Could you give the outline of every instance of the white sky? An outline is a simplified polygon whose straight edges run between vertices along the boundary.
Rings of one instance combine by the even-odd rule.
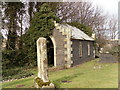
[[[118,15],[118,3],[120,0],[91,0],[89,1],[93,2],[94,5],[97,5],[101,7],[106,13]]]
[[[94,6],[95,5],[101,6],[99,7],[103,9],[105,13],[112,15],[114,14],[114,15],[118,17],[118,3],[120,0],[91,0],[89,1],[93,2]],[[116,38],[118,38],[117,36]]]

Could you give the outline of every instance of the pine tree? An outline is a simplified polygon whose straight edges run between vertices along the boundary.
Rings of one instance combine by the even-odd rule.
[[[49,38],[50,35],[52,35],[52,32],[54,28],[54,24],[53,22],[54,20],[58,22],[60,22],[60,19],[57,17],[56,16],[54,12],[52,12],[52,11],[48,4],[44,3],[46,4],[43,4],[40,8],[39,12],[36,13],[31,21],[29,30],[28,30],[24,36],[25,49],[26,55],[25,60],[28,60],[29,64],[36,65],[36,60],[37,62],[36,57],[37,59],[36,55],[37,57],[36,52],[37,52],[36,49],[36,42],[39,37],[42,37]]]
[[[6,5],[5,12],[5,18],[8,22],[6,26],[7,26],[8,30],[8,34],[7,39],[8,37],[7,44],[7,49],[11,50],[15,50],[15,45],[17,37],[17,31],[18,25],[17,20],[18,22],[18,15],[17,15],[20,10],[20,9],[24,7],[24,4],[21,2],[6,2],[5,5]]]

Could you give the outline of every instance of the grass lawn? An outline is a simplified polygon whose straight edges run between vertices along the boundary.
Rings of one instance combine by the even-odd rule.
[[[118,88],[118,64],[116,63],[98,63],[96,62],[100,59],[95,59],[97,60],[93,60],[83,64],[81,64],[77,66],[73,67],[69,69],[56,71],[54,72],[49,72],[49,76],[50,80],[54,83],[56,87],[61,88]],[[2,88],[34,88],[34,80],[35,76],[31,76],[33,77],[24,78],[26,79],[21,79],[9,82],[5,82],[2,84]],[[36,71],[32,72],[35,73],[37,76],[37,68]]]

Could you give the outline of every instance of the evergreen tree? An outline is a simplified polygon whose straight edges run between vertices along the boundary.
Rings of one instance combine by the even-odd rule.
[[[42,37],[49,38],[50,35],[52,35],[52,32],[54,28],[54,24],[53,22],[54,20],[58,22],[60,22],[60,19],[57,17],[56,16],[54,12],[52,12],[52,11],[48,4],[44,3],[40,8],[39,12],[36,12],[36,13],[31,21],[30,25],[31,25],[29,29],[24,36],[24,39],[25,47],[24,47],[26,54],[25,60],[29,60],[26,62],[29,62],[30,65],[34,65],[32,64],[36,65],[36,60],[37,62],[36,57],[37,59],[36,55],[37,57],[36,52],[37,52],[36,49],[36,42],[39,37]]]
[[[5,2],[4,6],[5,10],[4,20],[8,21],[3,23],[5,24],[7,30],[8,30],[7,40],[6,49],[7,50],[4,50],[2,54],[3,58],[2,63],[3,61],[2,65],[7,68],[7,67],[14,66],[18,66],[18,62],[20,59],[19,60],[17,53],[18,55],[18,52],[16,48],[16,44],[18,36],[17,33],[18,27],[19,29],[18,23],[19,15],[18,15],[21,10],[21,8],[24,8],[24,4],[21,2]]]
[[[29,7],[28,11],[30,18],[30,22],[33,16],[34,6],[34,4],[36,3],[32,2],[29,2]]]
[[[5,18],[8,22],[6,26],[8,27],[8,34],[7,39],[8,37],[7,44],[7,49],[11,50],[15,50],[15,45],[17,37],[17,31],[16,33],[18,26],[18,22],[17,24],[18,19],[18,15],[17,15],[20,10],[20,9],[24,7],[24,4],[21,2],[6,2],[5,5],[6,5],[5,12]]]
[[[56,13],[57,13],[58,7],[60,3],[61,2],[37,2],[35,6],[37,13],[39,11],[39,7],[44,4],[46,3],[47,4],[50,6],[52,11]]]

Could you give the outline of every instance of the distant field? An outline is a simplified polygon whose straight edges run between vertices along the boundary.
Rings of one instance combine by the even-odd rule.
[[[69,69],[56,71],[54,72],[50,72],[49,75],[50,80],[54,83],[56,87],[61,88],[118,88],[118,64],[116,63],[98,63],[98,60],[100,59],[95,59],[97,60],[93,60],[83,64],[81,64],[77,66],[73,67]],[[31,76],[33,77],[24,78],[26,79],[21,79],[13,81],[8,82],[4,82],[2,85],[3,88],[34,88],[34,80],[35,76]],[[37,75],[37,68],[33,73]]]

